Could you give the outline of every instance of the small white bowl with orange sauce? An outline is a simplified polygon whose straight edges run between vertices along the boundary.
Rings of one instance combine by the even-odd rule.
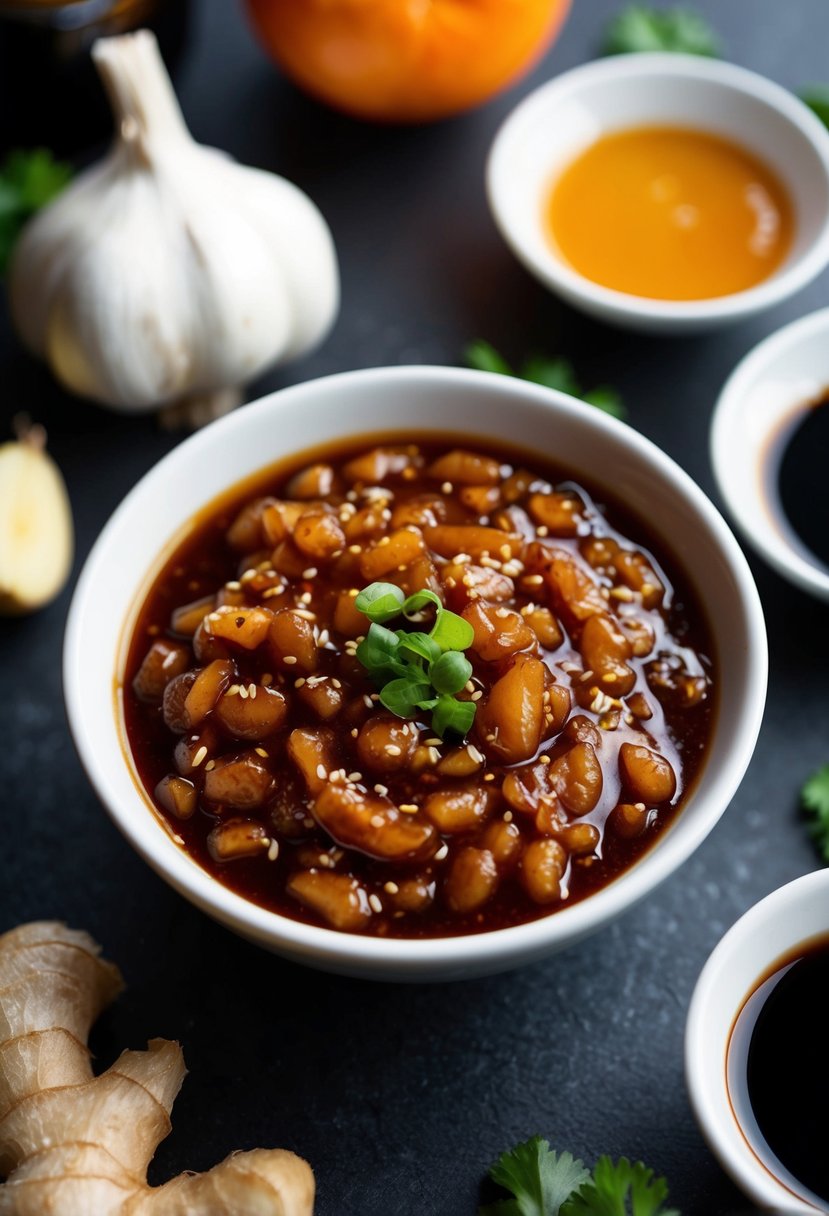
[[[685,55],[652,53],[613,57],[576,68],[534,91],[513,112],[497,134],[488,160],[487,183],[490,206],[500,231],[520,261],[546,286],[576,308],[622,327],[655,332],[694,332],[742,319],[781,302],[806,285],[829,263],[829,132],[796,96],[762,76],[728,63]]]

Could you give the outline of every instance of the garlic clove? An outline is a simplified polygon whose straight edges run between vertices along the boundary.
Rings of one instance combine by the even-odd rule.
[[[0,445],[0,615],[18,615],[33,611],[50,602],[62,589],[69,575],[74,547],[71,509],[64,481],[56,465],[45,449],[45,433],[41,427],[32,427],[17,440]]]

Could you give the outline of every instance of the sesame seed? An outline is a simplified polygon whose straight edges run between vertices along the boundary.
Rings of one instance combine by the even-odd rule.
[[[445,481],[441,486],[441,491],[445,494],[450,495],[453,491],[453,484],[449,481]]]
[[[370,824],[373,828],[378,829],[382,828],[384,826],[385,822],[384,816],[378,813],[373,815],[370,820]]]
[[[192,760],[192,767],[196,768],[203,762],[207,755],[207,747],[203,745],[198,748]]]
[[[398,884],[393,881],[387,881],[384,885],[384,890],[387,894],[394,895],[399,892],[399,888]]]
[[[241,590],[241,583],[236,580],[226,582],[225,586],[227,590],[233,591],[237,591]]]
[[[370,709],[373,708],[373,703],[370,696],[367,694],[363,694],[363,702],[366,707]]]
[[[476,702],[482,698],[483,694],[482,690],[477,690],[471,694],[470,699],[471,701]]]
[[[641,813],[646,810],[646,805],[642,802],[638,802],[634,804],[635,809]]]
[[[322,763],[319,763],[316,768],[316,774],[319,779],[323,781],[327,779],[328,775],[327,771]]]
[[[342,684],[340,680],[334,677],[331,681],[333,687],[338,690],[342,688]]]
[[[368,901],[370,906],[375,913],[380,914],[383,910],[381,901],[375,893],[369,895]]]
[[[266,688],[270,687],[273,682],[273,676],[270,672],[265,672],[262,676],[260,680],[261,685]]]
[[[239,696],[243,699],[248,699],[248,690],[246,686],[240,685],[238,688],[238,692]]]
[[[348,546],[348,552],[352,554],[358,554],[362,552],[362,546],[356,543]]]
[[[253,700],[256,696],[257,692],[257,684],[251,683],[248,687],[249,698]]]
[[[625,586],[614,586],[609,593],[610,597],[623,602],[632,602],[635,598],[633,591],[629,588]]]
[[[541,575],[534,574],[525,577],[525,584],[533,586],[539,586],[543,584],[543,579]]]
[[[350,733],[352,738],[357,738],[359,733],[359,732],[358,728],[354,727],[355,728],[352,728]]]
[[[215,767],[215,760],[210,759],[205,765],[205,771],[212,771]]]
[[[419,808],[417,804],[409,803],[401,803],[399,807],[400,811],[406,814],[414,814],[418,812]]]
[[[237,695],[240,691],[240,687],[237,683],[229,687],[225,695],[230,696]]]
[[[506,811],[503,816],[503,821],[506,823],[511,823],[513,820],[513,811]]]
[[[272,839],[269,845],[267,855],[269,861],[274,861],[278,858],[279,852],[279,843],[277,839]]]
[[[259,747],[254,749],[256,754],[263,758],[268,758],[269,754],[266,749]]]
[[[427,746],[437,747],[441,745],[443,741],[437,737],[430,737],[423,740],[424,744]]]
[[[283,590],[281,585],[266,589],[262,594],[263,599],[273,598],[282,594]]]
[[[310,567],[302,572],[302,578],[309,580],[315,578],[317,575],[318,571],[316,567]]]
[[[294,686],[297,690],[302,687],[306,684],[306,677],[299,677],[294,682]]]
[[[545,754],[539,758],[540,763],[544,765],[548,765],[551,763],[551,759],[549,755]]]
[[[441,861],[445,859],[448,855],[448,845],[444,843],[437,851],[434,856],[434,861]]]
[[[384,797],[388,794],[388,788],[384,785],[379,783],[374,785],[373,790],[381,796]]]
[[[306,609],[294,609],[294,614],[302,619],[312,622],[316,621],[317,618],[315,613]]]
[[[313,598],[312,593],[308,591],[302,593],[300,597],[300,602],[306,605],[310,604]]]
[[[480,751],[472,744],[468,744],[466,749],[471,759],[477,763],[483,763],[484,757]]]
[[[511,548],[508,544],[504,543],[499,548],[499,552],[502,558],[506,559],[510,559],[512,555]]]
[[[495,780],[495,773],[486,773],[484,776],[484,781],[491,782]]]
[[[402,753],[402,749],[398,745],[392,744],[387,744],[384,749],[387,754],[391,756],[400,756]]]
[[[283,662],[287,665],[295,665],[298,661],[296,656],[292,655],[284,655],[283,658]]]
[[[362,773],[358,771],[354,771],[347,776],[346,780],[351,783],[355,783],[359,782],[362,778]]]

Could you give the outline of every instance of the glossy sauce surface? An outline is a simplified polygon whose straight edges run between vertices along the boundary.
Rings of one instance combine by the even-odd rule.
[[[745,290],[768,278],[783,261],[791,245],[794,223],[791,202],[783,185],[766,165],[736,144],[703,131],[668,127],[641,127],[604,135],[576,158],[554,181],[544,208],[549,239],[574,269],[596,283],[633,295],[664,300],[693,300],[714,298]]]
[[[654,551],[645,527],[533,455],[423,436],[415,444],[373,437],[292,460],[242,485],[201,515],[146,595],[132,639],[122,691],[127,738],[142,784],[181,845],[217,879],[254,901],[288,915],[348,931],[410,937],[477,932],[533,919],[588,896],[634,863],[672,822],[705,756],[717,693],[710,635],[700,606],[669,554]],[[378,707],[376,688],[352,652],[369,623],[353,608],[356,591],[379,577],[409,592],[428,586],[475,628],[472,680],[461,695],[479,706],[468,740],[436,738],[427,718],[409,725]],[[180,713],[197,677],[209,710],[190,727]],[[252,647],[229,643],[237,623]]]
[[[829,1155],[826,1150],[829,1119],[825,1097],[829,1089],[829,1060],[822,1047],[829,994],[829,938],[818,938],[779,961],[748,998],[734,1026],[728,1053],[728,1083],[735,1112],[750,1145],[769,1171],[802,1198],[829,1201]]]

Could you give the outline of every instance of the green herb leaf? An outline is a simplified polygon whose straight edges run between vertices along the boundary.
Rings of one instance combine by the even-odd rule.
[[[608,25],[603,45],[603,53],[607,55],[642,52],[678,52],[706,57],[718,57],[722,51],[721,40],[705,19],[693,10],[681,7],[661,9],[639,4],[629,4]]]
[[[368,616],[371,621],[382,623],[401,614],[405,598],[403,592],[394,584],[382,582],[375,582],[362,590],[356,598],[355,605],[359,611]]]
[[[627,415],[620,393],[608,386],[600,386],[588,392],[583,391],[571,363],[567,360],[559,357],[553,358],[537,355],[530,357],[522,364],[520,372],[514,372],[489,343],[479,340],[467,348],[465,355],[467,363],[471,366],[505,375],[513,375],[569,395],[596,407],[622,421]]]
[[[680,1216],[678,1210],[663,1206],[668,1197],[668,1187],[664,1178],[654,1176],[654,1172],[640,1162],[633,1164],[624,1157],[614,1164],[609,1157],[603,1156],[598,1161],[591,1180],[585,1183],[562,1207],[561,1216]]]
[[[440,613],[443,609],[442,602],[436,593],[425,588],[409,596],[403,603],[402,612],[408,619],[412,619],[420,615],[426,607],[434,605]]]
[[[397,633],[399,641],[399,650],[408,651],[414,654],[430,663],[440,658],[442,652],[440,647],[429,634],[418,632],[408,633],[400,629]]]
[[[829,763],[815,772],[803,785],[801,791],[801,799],[802,805],[808,816],[808,828],[824,861],[829,862]]]
[[[578,382],[575,377],[573,366],[569,361],[561,358],[555,358],[551,359],[540,356],[533,356],[523,364],[521,371],[522,378],[565,393],[575,397],[581,397],[581,390]]]
[[[805,104],[810,107],[821,121],[829,128],[829,85],[825,84],[811,85],[803,90],[800,95]]]
[[[453,695],[460,692],[472,675],[472,664],[458,650],[451,650],[441,654],[431,665],[429,674],[432,685],[438,693]]]
[[[459,701],[453,696],[441,693],[432,712],[431,728],[443,739],[448,731],[452,731],[462,738],[466,736],[471,728],[476,712],[476,703],[469,701]]]
[[[444,610],[439,615],[431,632],[431,636],[443,651],[468,649],[474,639],[474,632],[471,625],[461,617],[450,611]]]
[[[373,583],[362,590],[355,600],[357,608],[371,620],[367,635],[356,649],[356,656],[378,685],[380,704],[401,718],[415,719],[420,711],[432,711],[432,729],[442,737],[450,729],[464,736],[471,727],[476,711],[475,702],[457,702],[454,695],[462,689],[472,673],[472,665],[460,652],[470,645],[474,637],[472,627],[461,617],[445,608],[435,592],[425,589],[405,598],[399,587],[389,583]],[[412,620],[427,608],[434,608],[434,623],[430,632],[387,629],[381,622],[403,614]]]
[[[9,153],[0,167],[0,273],[5,272],[12,249],[23,226],[30,217],[62,191],[73,175],[71,166],[55,160],[51,152],[42,148],[29,151],[16,150]]]
[[[515,374],[513,370],[503,357],[495,349],[490,343],[479,339],[471,343],[464,352],[465,361],[470,368],[509,376]]]
[[[401,674],[402,666],[399,661],[399,640],[397,634],[376,623],[372,623],[364,640],[357,647],[356,656],[361,663],[373,676],[384,678],[394,674]]]
[[[389,711],[402,718],[409,719],[417,716],[417,711],[421,701],[429,695],[431,688],[428,680],[417,681],[408,676],[386,682],[379,693],[380,701]]]
[[[565,1202],[590,1176],[583,1163],[568,1153],[558,1154],[550,1148],[548,1141],[535,1137],[502,1155],[489,1171],[491,1178],[515,1197],[481,1209],[478,1216],[558,1216]]]

